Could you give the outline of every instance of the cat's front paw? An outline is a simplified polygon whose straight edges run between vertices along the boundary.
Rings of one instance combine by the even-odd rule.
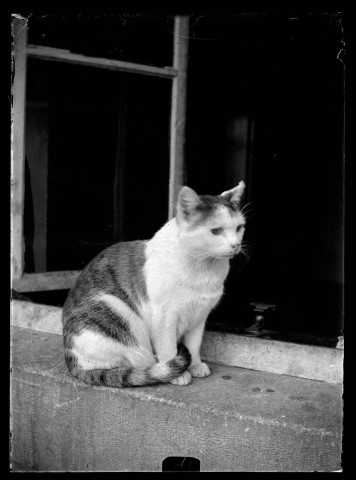
[[[171,384],[180,385],[187,385],[191,383],[192,376],[191,375],[187,369],[183,374],[176,378],[170,381]]]
[[[200,364],[192,366],[189,369],[190,372],[193,377],[206,377],[210,375],[210,370],[207,364],[203,362],[200,363]]]

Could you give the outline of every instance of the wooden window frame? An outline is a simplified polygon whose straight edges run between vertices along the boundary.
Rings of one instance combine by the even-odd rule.
[[[24,211],[25,119],[26,97],[26,76],[27,58],[37,58],[47,61],[55,61],[89,66],[98,68],[170,79],[172,81],[170,135],[170,164],[168,188],[169,192],[168,219],[172,218],[174,214],[174,206],[177,200],[179,189],[183,183],[186,112],[186,82],[189,27],[189,16],[175,16],[174,21],[173,46],[173,67],[159,67],[116,60],[94,57],[71,53],[67,50],[27,44],[27,19],[13,16],[13,30],[14,46],[13,65],[14,75],[12,92],[13,106],[12,110],[11,153],[11,274],[12,288],[19,292],[30,292],[68,289],[72,288],[80,272],[79,270],[36,273],[24,273]]]

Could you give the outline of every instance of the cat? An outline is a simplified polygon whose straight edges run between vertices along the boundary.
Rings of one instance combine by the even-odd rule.
[[[240,207],[240,201],[246,185],[241,181],[236,187],[217,196],[199,195],[192,189],[186,186],[181,189],[178,198],[175,217],[167,222],[151,239],[116,243],[98,254],[81,272],[64,305],[62,319],[65,362],[71,374],[85,383],[113,387],[130,387],[152,385],[163,382],[180,385],[188,385],[193,377],[205,377],[210,375],[210,368],[200,359],[200,349],[206,320],[212,309],[216,307],[223,294],[224,283],[229,271],[229,260],[240,252],[245,228],[245,219]]]

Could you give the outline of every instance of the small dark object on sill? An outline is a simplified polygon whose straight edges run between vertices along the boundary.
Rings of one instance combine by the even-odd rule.
[[[162,471],[172,472],[177,471],[200,471],[200,460],[193,457],[167,457],[162,463]]]

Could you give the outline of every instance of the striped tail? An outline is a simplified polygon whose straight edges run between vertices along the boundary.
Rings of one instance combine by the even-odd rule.
[[[75,356],[70,352],[65,352],[65,361],[70,372],[73,376],[86,383],[92,385],[122,388],[141,386],[147,386],[162,383],[167,383],[180,376],[189,366],[191,362],[191,356],[188,349],[182,344],[179,344],[176,357],[172,360],[166,363],[157,363],[142,369],[133,367],[126,369],[121,368],[105,369],[82,370],[78,366]]]

